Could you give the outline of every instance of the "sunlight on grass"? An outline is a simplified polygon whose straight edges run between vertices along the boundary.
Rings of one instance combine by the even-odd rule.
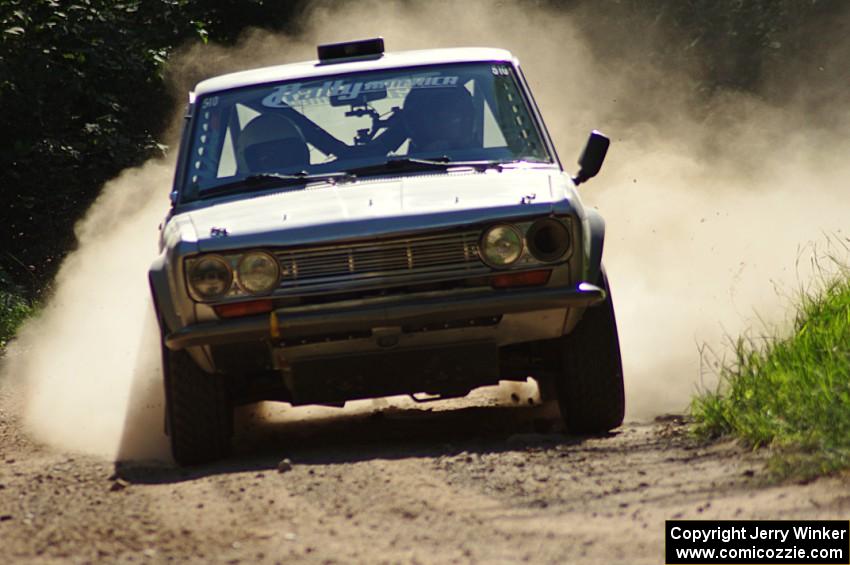
[[[704,393],[695,398],[691,408],[696,424],[696,432],[703,437],[737,436],[753,447],[769,447],[774,455],[771,459],[772,470],[783,476],[811,476],[830,472],[850,466],[850,278],[845,267],[833,260],[840,267],[837,274],[824,275],[816,291],[801,293],[797,303],[795,321],[790,335],[776,336],[763,341],[744,337],[734,343],[732,361],[721,363],[718,390]]]

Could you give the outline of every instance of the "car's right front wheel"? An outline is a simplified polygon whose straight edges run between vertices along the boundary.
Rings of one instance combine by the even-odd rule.
[[[563,421],[567,432],[581,434],[602,434],[620,426],[624,418],[625,402],[622,362],[613,303],[606,275],[603,270],[599,281],[606,294],[604,302],[586,309],[581,320],[570,333],[559,340],[556,358],[558,362],[553,383]]]
[[[211,462],[223,458],[229,453],[233,424],[233,409],[225,375],[218,373],[208,373],[199,368],[186,351],[171,351],[163,346],[163,359],[166,393],[166,414],[172,454],[176,462],[181,465],[193,465]]]

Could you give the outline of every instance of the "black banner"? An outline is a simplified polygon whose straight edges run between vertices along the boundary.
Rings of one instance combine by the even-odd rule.
[[[695,565],[702,564],[805,564],[821,565],[850,563],[850,521],[704,521],[670,520],[666,522],[665,541],[666,563],[670,565],[679,564]]]

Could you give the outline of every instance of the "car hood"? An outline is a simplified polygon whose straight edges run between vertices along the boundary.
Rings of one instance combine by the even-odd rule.
[[[467,171],[360,180],[337,184],[323,183],[299,189],[215,202],[205,207],[180,214],[188,217],[194,227],[200,251],[222,250],[258,246],[275,246],[357,239],[402,231],[413,232],[493,220],[568,211],[573,204],[572,191],[564,173],[551,169]]]

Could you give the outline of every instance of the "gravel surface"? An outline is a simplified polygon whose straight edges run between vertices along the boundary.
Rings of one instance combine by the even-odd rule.
[[[238,453],[223,463],[184,470],[160,463],[113,463],[92,457],[45,448],[29,440],[10,411],[0,408],[0,542],[5,562],[67,563],[138,562],[287,563],[663,563],[664,519],[847,518],[850,506],[847,478],[827,478],[803,484],[765,485],[762,460],[732,443],[700,444],[689,438],[683,419],[669,416],[650,423],[629,424],[605,438],[571,438],[548,429],[537,406],[464,406],[450,410],[425,407],[384,408],[290,423],[249,422],[240,434]]]

